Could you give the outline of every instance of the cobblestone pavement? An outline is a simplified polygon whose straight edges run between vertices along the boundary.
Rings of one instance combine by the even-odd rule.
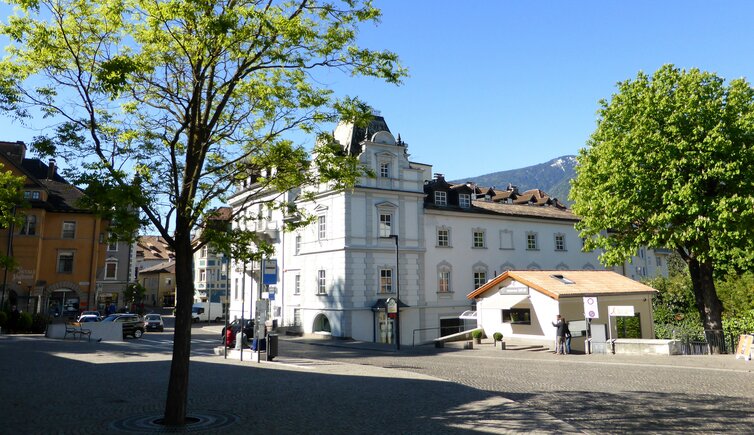
[[[574,427],[546,413],[524,407],[495,393],[449,382],[418,372],[289,355],[285,349],[295,347],[316,347],[282,341],[281,355],[272,362],[241,361],[208,355],[192,354],[189,402],[189,415],[223,414],[235,422],[230,426],[197,430],[187,427],[178,432],[237,434],[295,434],[466,433],[474,431],[493,433],[579,433]],[[37,336],[0,336],[0,365],[3,369],[3,378],[0,382],[0,434],[95,434],[164,432],[164,428],[141,430],[131,428],[122,422],[136,419],[157,419],[163,412],[169,369],[170,349],[156,341],[132,340],[122,343],[52,340]],[[218,334],[211,332],[198,340],[205,340]]]
[[[235,434],[250,433],[502,433],[751,433],[754,426],[754,383],[753,364],[728,355],[708,357],[667,357],[600,355],[567,355],[501,350],[488,343],[471,350],[404,347],[400,352],[370,343],[310,340],[281,337],[280,354],[273,362],[240,361],[211,355],[207,351],[220,330],[213,326],[194,331],[197,351],[192,355],[189,413],[220,413],[236,419],[231,425],[218,429],[193,430],[185,427],[182,432]],[[36,336],[0,336],[0,364],[4,376],[0,383],[0,434],[52,433],[73,434],[127,433],[127,428],[114,424],[129,418],[162,415],[169,371],[170,347],[164,335],[146,335],[147,340],[116,343],[51,340]]]
[[[528,409],[544,412],[586,433],[674,433],[689,432],[712,433],[752,433],[754,429],[754,363],[736,359],[731,355],[695,356],[555,355],[549,352],[503,351],[489,343],[476,346],[474,350],[405,348],[398,352],[348,350],[347,346],[317,346],[309,340],[287,340],[286,353],[314,358],[380,366],[421,373],[500,395]]]

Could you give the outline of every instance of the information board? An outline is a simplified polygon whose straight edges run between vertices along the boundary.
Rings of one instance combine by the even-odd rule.
[[[740,335],[736,355],[736,359],[742,358],[748,361],[751,359],[752,347],[753,342],[754,344],[754,336],[750,335]]]

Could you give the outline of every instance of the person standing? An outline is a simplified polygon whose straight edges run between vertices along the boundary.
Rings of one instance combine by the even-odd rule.
[[[559,313],[556,317],[556,321],[551,323],[556,329],[556,349],[555,354],[559,354],[561,355],[565,353],[565,333],[566,325],[564,320]]]
[[[565,342],[564,346],[565,354],[570,354],[571,352],[571,340],[572,336],[568,326],[567,320],[565,318],[561,318],[564,324],[564,336]]]

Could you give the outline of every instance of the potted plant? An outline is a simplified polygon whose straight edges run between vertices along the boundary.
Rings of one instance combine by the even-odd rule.
[[[476,343],[477,344],[481,344],[482,334],[483,336],[483,331],[478,329],[473,331],[472,331],[471,335],[474,340]]]
[[[503,335],[499,332],[495,332],[493,335],[493,345],[497,346],[496,345],[497,342],[500,341],[502,342]]]

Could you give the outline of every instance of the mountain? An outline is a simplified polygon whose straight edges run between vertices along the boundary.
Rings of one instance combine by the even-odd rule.
[[[568,196],[570,189],[569,180],[575,177],[576,156],[568,155],[553,159],[547,162],[523,168],[497,172],[453,181],[455,183],[473,182],[484,187],[495,187],[499,189],[505,189],[509,183],[518,187],[521,193],[529,189],[541,189],[549,195],[569,205]]]

